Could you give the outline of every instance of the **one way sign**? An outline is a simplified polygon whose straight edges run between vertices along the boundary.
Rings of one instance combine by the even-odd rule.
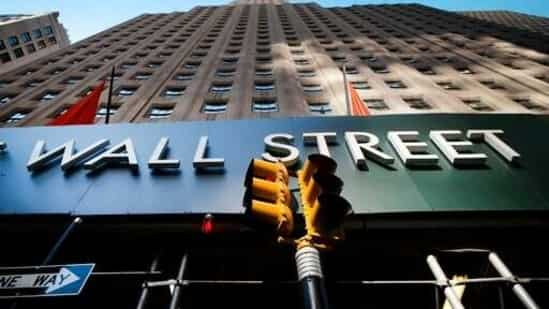
[[[0,299],[5,298],[22,298],[37,297],[78,295],[88,279],[95,265],[96,264],[74,264],[70,265],[43,266],[27,267],[0,268]]]

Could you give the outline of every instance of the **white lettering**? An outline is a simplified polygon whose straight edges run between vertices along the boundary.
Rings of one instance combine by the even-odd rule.
[[[126,165],[131,168],[138,168],[138,163],[135,151],[132,140],[129,138],[118,144],[114,146],[105,152],[89,161],[84,164],[84,168],[89,169],[95,169],[102,166],[110,164],[119,164]]]
[[[403,162],[407,166],[435,166],[438,162],[438,156],[433,154],[427,153],[427,143],[418,141],[417,137],[420,133],[416,131],[388,131],[388,139]],[[421,155],[417,153],[421,151]]]
[[[470,141],[462,140],[462,132],[458,130],[435,130],[430,132],[429,136],[433,142],[453,165],[477,165],[484,164],[488,157],[482,153],[461,153],[464,151],[471,151],[473,145]]]
[[[504,134],[504,130],[467,130],[467,137],[474,141],[484,141],[492,148],[509,162],[517,162],[520,158],[520,154],[517,152],[498,137],[496,134]]]
[[[180,166],[180,160],[173,160],[165,159],[166,154],[169,149],[168,145],[169,141],[169,137],[162,137],[156,147],[152,154],[148,163],[149,168],[154,169],[178,169]]]
[[[287,166],[291,166],[295,164],[299,161],[299,157],[300,153],[298,149],[290,144],[293,144],[294,138],[292,135],[283,133],[278,133],[274,134],[271,134],[265,137],[264,140],[266,152],[262,154],[262,158],[267,161],[276,162],[280,161]]]
[[[386,154],[377,148],[379,143],[379,138],[373,134],[365,132],[345,132],[345,141],[354,162],[357,168],[362,169],[366,168],[366,160],[365,156],[373,160],[386,165],[393,164],[394,162],[394,158]]]
[[[304,143],[307,145],[316,145],[320,154],[330,157],[330,153],[329,151],[328,144],[336,144],[336,132],[314,132],[312,133],[304,133],[303,135]]]
[[[193,161],[193,166],[196,170],[196,168],[208,168],[212,167],[217,168],[224,168],[224,158],[205,158],[208,150],[208,136],[202,136],[199,141],[195,154]]]
[[[34,171],[39,169],[62,153],[61,168],[65,172],[109,144],[108,139],[102,139],[83,150],[75,154],[75,140],[70,140],[48,152],[45,152],[46,141],[41,140],[36,143],[29,160],[27,164],[27,169],[30,171]]]

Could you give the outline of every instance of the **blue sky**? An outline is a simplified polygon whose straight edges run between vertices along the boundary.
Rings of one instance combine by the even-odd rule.
[[[60,12],[61,21],[67,29],[72,42],[80,40],[112,26],[146,12],[150,13],[180,11],[188,10],[197,5],[204,5],[225,4],[230,0],[203,0],[199,1],[181,0],[112,0],[108,1],[102,0],[90,1],[68,0],[33,0],[29,1],[9,0],[1,0],[0,14],[11,13],[29,13],[51,11],[55,10]],[[549,16],[549,0],[418,0],[414,1],[398,0],[383,1],[379,0],[354,0],[316,0],[323,6],[345,6],[353,4],[370,4],[416,2],[448,10],[470,10],[503,9],[544,16]],[[309,1],[295,1],[299,2],[311,2]]]

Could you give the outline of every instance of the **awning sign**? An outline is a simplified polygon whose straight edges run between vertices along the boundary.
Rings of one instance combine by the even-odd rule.
[[[0,268],[0,299],[11,298],[23,298],[38,297],[61,296],[78,295],[84,286],[96,264],[73,264],[71,265],[41,266],[21,267]]]

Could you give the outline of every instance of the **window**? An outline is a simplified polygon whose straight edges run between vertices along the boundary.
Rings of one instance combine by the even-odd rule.
[[[174,108],[172,107],[162,107],[158,106],[152,108],[149,113],[148,116],[149,119],[166,119],[170,117],[174,110]]]
[[[152,77],[152,73],[148,72],[139,72],[135,74],[134,79],[139,81],[148,80]]]
[[[521,105],[527,109],[532,110],[537,110],[542,111],[547,109],[547,108],[530,100],[529,98],[525,97],[517,97],[519,98],[514,98],[513,101]]]
[[[174,79],[180,81],[192,80],[195,74],[195,72],[182,72],[175,75]]]
[[[9,103],[14,96],[12,95],[0,95],[0,105],[3,105]]]
[[[261,63],[271,63],[272,61],[272,57],[270,56],[257,56],[256,58],[256,62]]]
[[[266,77],[271,77],[273,76],[273,72],[271,68],[257,68],[256,71],[256,76],[259,77],[263,77],[268,78]]]
[[[107,114],[107,108],[105,107],[101,107],[96,113],[96,118],[105,118]],[[118,110],[118,107],[116,106],[111,106],[109,110],[109,116],[111,116],[115,115]]]
[[[472,109],[476,111],[493,111],[494,109],[489,105],[485,103],[479,98],[473,98],[471,99],[462,99],[462,102],[468,106]]]
[[[128,87],[124,86],[120,88],[119,89],[117,93],[118,95],[119,96],[127,97],[125,96],[131,96],[136,92],[137,88],[138,87]]]
[[[216,71],[216,76],[219,77],[233,77],[235,74],[236,70],[233,68],[221,68]]]
[[[136,65],[138,63],[134,62],[125,62],[120,65],[120,68],[126,70],[124,69],[128,69]]]
[[[42,83],[44,81],[42,80],[38,80],[35,79],[31,80],[25,84],[26,87],[31,88],[35,87]]]
[[[213,83],[209,91],[210,93],[219,95],[221,94],[225,94],[231,91],[232,89],[232,83]]]
[[[47,91],[38,98],[41,103],[42,101],[42,103],[50,101],[56,98],[56,96],[60,93],[56,91]]]
[[[255,84],[255,91],[261,93],[265,92],[269,92],[274,91],[275,86],[273,81],[256,81]]]
[[[402,81],[398,80],[389,80],[385,81],[386,85],[390,88],[395,89],[402,89],[407,88],[406,86]]]
[[[312,69],[301,69],[297,71],[299,77],[305,78],[309,77],[313,77],[316,76],[316,72]]]
[[[32,37],[36,39],[41,38],[42,36],[42,31],[39,29],[36,29],[32,30]]]
[[[186,87],[167,87],[162,94],[163,97],[172,98],[180,96],[184,94],[185,88]]]
[[[465,66],[460,66],[462,67],[456,67],[456,70],[460,73],[466,75],[470,75],[474,74],[474,71],[473,71],[469,68]]]
[[[73,85],[77,83],[83,79],[83,77],[81,76],[71,76],[63,81],[63,84],[69,85]]]
[[[373,66],[371,67],[372,71],[373,71],[378,74],[388,74],[390,72],[388,68],[386,66],[380,65],[382,66]]]
[[[302,84],[302,87],[306,95],[318,95],[322,93],[322,87],[318,84]]]
[[[311,63],[309,59],[294,59],[295,64],[298,65],[310,65]]]
[[[20,35],[20,36],[23,43],[26,43],[31,41],[32,40],[31,36],[29,32],[25,32]]]
[[[238,63],[239,59],[238,57],[224,57],[222,60],[224,64],[226,64],[230,65]]]
[[[209,114],[213,114],[222,113],[226,112],[227,106],[227,102],[225,101],[208,101],[204,103],[202,110],[203,113]]]
[[[425,102],[423,98],[404,98],[403,101],[408,104],[411,108],[416,109],[431,109],[431,106]]]
[[[35,52],[36,52],[36,48],[35,48],[34,44],[30,43],[32,44],[29,44],[25,46],[28,53],[31,54]]]
[[[53,28],[51,26],[47,26],[43,28],[43,32],[45,35],[49,35],[53,33]]]
[[[15,123],[16,123],[25,118],[28,114],[28,112],[22,111],[18,111],[20,112],[15,112],[10,115],[4,122],[8,124]]]
[[[8,54],[10,53],[4,53],[0,54],[0,59],[1,63],[6,63],[11,61],[12,60],[10,55]]]
[[[388,107],[383,99],[365,99],[364,102],[367,106],[369,109],[378,110],[383,110],[388,109]]]
[[[443,82],[439,82],[436,84],[445,90],[461,90],[461,87],[451,82],[447,81],[441,81]]]
[[[44,40],[41,40],[37,42],[38,47],[39,49],[43,49],[47,47],[47,46]]]
[[[353,66],[345,66],[345,73],[348,75],[355,75],[359,74],[359,72],[357,68]]]
[[[192,70],[196,69],[200,66],[201,62],[199,61],[189,61],[185,63],[183,67],[187,69],[191,69]]]
[[[15,36],[10,36],[8,39],[8,44],[12,47],[17,46],[19,43],[19,39]]]
[[[309,106],[309,111],[312,113],[316,113],[323,114],[328,113],[332,111],[332,109],[329,102],[316,102],[312,103],[312,102],[308,104]]]
[[[147,63],[146,67],[151,68],[157,68],[161,66],[163,62],[157,61],[152,61],[148,63]]]
[[[502,90],[506,88],[502,85],[498,83],[493,80],[482,80],[484,81],[480,81],[480,83],[489,88],[495,90]]]
[[[359,90],[364,90],[371,89],[370,85],[365,81],[352,81],[351,84],[352,85],[354,89]]]
[[[0,50],[2,50],[6,49],[6,46],[3,40],[0,40]]]
[[[266,112],[277,112],[278,110],[278,105],[275,99],[267,99],[265,100],[254,100],[253,102],[252,111],[255,112],[261,112],[259,113]]]
[[[436,72],[430,67],[418,67],[417,70],[423,74],[426,75],[436,75]]]
[[[58,43],[57,42],[57,41],[55,36],[52,36],[47,39],[49,41],[47,42],[53,45]]]
[[[24,56],[25,55],[23,49],[21,48],[17,48],[13,50],[13,52],[16,58],[20,58]]]

